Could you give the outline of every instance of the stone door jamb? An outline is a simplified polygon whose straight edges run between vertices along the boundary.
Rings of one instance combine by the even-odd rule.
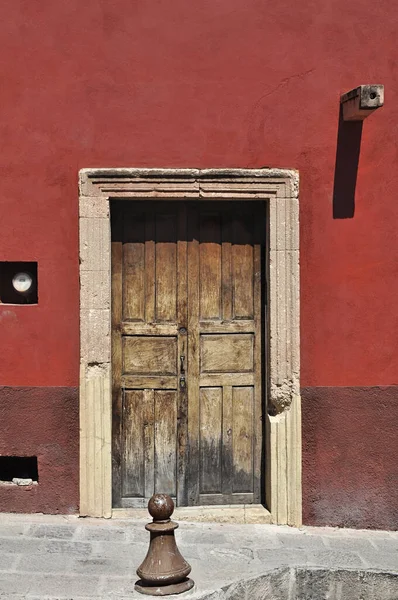
[[[110,199],[171,200],[261,200],[266,202],[268,218],[264,225],[267,229],[267,319],[265,337],[267,344],[267,409],[264,413],[266,455],[265,496],[271,522],[301,526],[301,430],[299,308],[299,227],[298,172],[290,170],[268,169],[158,169],[122,168],[118,169],[82,169],[79,174],[80,288],[80,512],[81,516],[110,517],[112,513],[111,481],[112,469],[111,319],[110,314],[111,292],[111,250]]]

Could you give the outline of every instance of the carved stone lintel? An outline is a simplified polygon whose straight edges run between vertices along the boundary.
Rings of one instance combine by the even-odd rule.
[[[117,197],[172,198],[176,197],[193,198],[234,198],[238,199],[257,198],[276,195],[284,198],[297,197],[298,189],[298,172],[291,170],[267,169],[161,169],[119,168],[121,169],[84,169],[80,171],[80,193],[82,197]]]

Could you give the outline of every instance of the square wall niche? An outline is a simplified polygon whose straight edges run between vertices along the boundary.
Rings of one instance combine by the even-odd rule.
[[[37,262],[9,262],[2,261],[0,264],[0,304],[25,305],[38,303],[38,267]]]
[[[16,480],[25,480],[25,482],[33,482],[38,483],[39,476],[38,471],[38,461],[36,456],[25,457],[13,456],[0,456],[0,482],[5,483],[16,483]]]

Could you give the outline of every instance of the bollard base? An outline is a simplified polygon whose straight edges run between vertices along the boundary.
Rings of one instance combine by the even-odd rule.
[[[160,586],[149,585],[145,584],[142,580],[138,580],[135,585],[135,590],[142,594],[156,596],[164,596],[183,593],[192,589],[194,585],[194,581],[188,578],[180,582],[175,584]]]

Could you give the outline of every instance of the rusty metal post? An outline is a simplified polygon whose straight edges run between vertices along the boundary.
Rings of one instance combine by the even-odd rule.
[[[143,562],[137,570],[140,580],[136,582],[135,589],[139,592],[147,595],[162,596],[181,593],[189,590],[194,586],[194,582],[187,577],[191,570],[191,566],[187,563],[180,553],[176,544],[174,532],[178,527],[178,523],[169,520],[174,510],[174,503],[170,496],[163,494],[154,494],[148,502],[148,510],[154,521],[144,526],[150,533],[150,545],[146,556]]]

